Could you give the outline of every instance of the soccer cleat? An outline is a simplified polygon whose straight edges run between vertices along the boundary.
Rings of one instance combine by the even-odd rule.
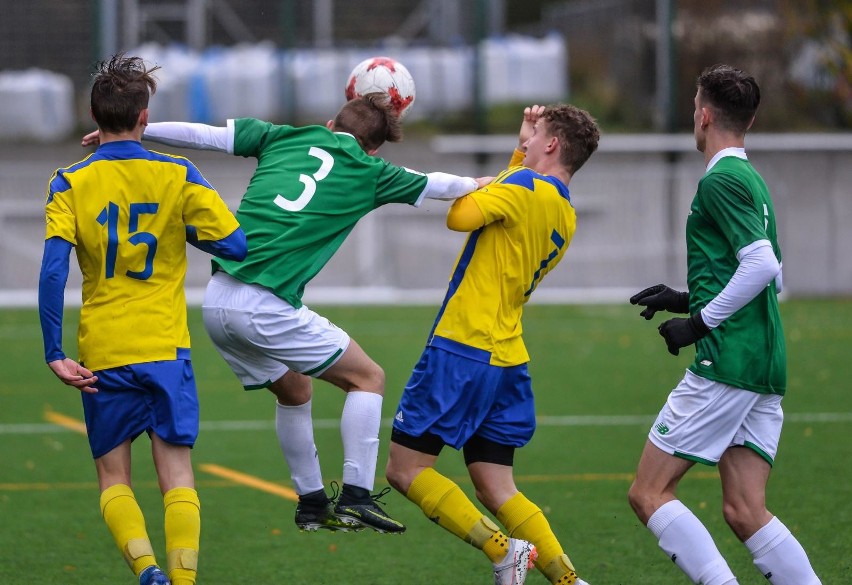
[[[400,522],[390,517],[377,503],[383,504],[380,499],[391,491],[389,487],[374,495],[368,495],[362,499],[349,501],[342,495],[340,499],[334,508],[334,512],[337,518],[356,529],[370,528],[377,532],[399,534],[405,531],[406,527]]]
[[[142,571],[139,576],[139,581],[140,585],[172,585],[166,574],[156,565],[151,565]]]
[[[523,585],[525,581],[528,571],[533,568],[536,559],[538,555],[537,551],[534,545],[526,541],[512,538],[506,556],[501,563],[494,563],[494,581],[495,585]]]
[[[337,517],[333,500],[328,500],[323,504],[318,506],[300,500],[296,507],[295,518],[295,522],[298,528],[302,531],[316,531],[320,530],[343,531],[358,531],[364,527],[355,527]]]

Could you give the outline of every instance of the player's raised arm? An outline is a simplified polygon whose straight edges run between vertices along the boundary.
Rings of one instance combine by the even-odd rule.
[[[422,197],[425,198],[443,200],[455,200],[479,188],[480,186],[477,180],[470,177],[464,177],[442,172],[433,172],[427,174],[427,182]]]
[[[233,123],[229,120],[227,127],[211,126],[206,124],[182,122],[160,122],[148,124],[144,130],[143,139],[175,147],[199,150],[210,150],[231,153],[233,149]],[[81,142],[81,147],[96,146],[100,143],[100,132],[96,130],[84,136]]]
[[[544,112],[547,107],[540,105],[532,105],[524,109],[523,118],[519,133],[518,145],[518,149],[525,152],[526,148],[525,143],[533,136],[535,129],[535,124],[539,118]]]
[[[234,134],[233,121],[229,120],[226,127],[214,126],[198,123],[176,122],[161,122],[149,124],[145,129],[143,139],[175,147],[202,150],[210,150],[229,153],[233,153],[233,138]]]
[[[539,105],[533,105],[525,108],[518,138],[518,144],[513,152],[507,168],[523,165],[527,150],[527,144],[530,139],[535,133],[535,124],[545,111],[547,107]]]

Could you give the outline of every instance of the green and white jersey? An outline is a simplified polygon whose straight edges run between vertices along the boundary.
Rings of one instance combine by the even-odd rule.
[[[694,314],[716,297],[728,283],[740,264],[736,252],[759,240],[768,240],[777,259],[781,262],[781,253],[777,241],[775,214],[767,186],[748,160],[735,156],[724,156],[713,165],[699,182],[686,225],[686,231],[690,312]],[[777,299],[776,285],[773,280],[758,296],[725,320],[697,343],[696,359],[689,369],[699,376],[759,393],[784,394],[786,389],[786,348]]]
[[[366,154],[351,134],[333,132],[322,126],[292,127],[247,118],[234,121],[233,155],[258,158],[258,164],[235,215],[247,235],[248,255],[242,263],[217,259],[213,263],[239,281],[266,287],[296,308],[300,307],[305,286],[331,258],[360,219],[374,209],[389,203],[403,203],[418,205],[427,183],[426,176]]]

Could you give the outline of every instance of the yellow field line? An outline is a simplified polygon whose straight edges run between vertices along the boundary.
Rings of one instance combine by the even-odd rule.
[[[44,417],[47,421],[83,435],[87,435],[87,430],[84,422],[74,418],[52,411],[48,410],[44,412]]]
[[[58,482],[54,483],[42,482],[16,483],[0,483],[0,492],[9,491],[38,491],[61,490],[98,490],[98,484],[95,480],[90,482]],[[230,480],[224,480],[213,479],[207,480],[196,481],[196,486],[201,487],[206,487],[227,488],[234,487],[234,482]],[[143,487],[147,489],[158,488],[159,486],[156,481],[133,481],[134,488]]]
[[[201,464],[198,468],[207,473],[228,479],[239,484],[272,494],[293,501],[298,501],[298,494],[292,489],[234,470],[213,464]]]
[[[249,487],[293,501],[298,501],[298,494],[290,488],[247,474],[215,464],[201,464],[197,467],[202,471],[241,485]],[[598,481],[632,481],[636,475],[632,473],[577,473],[575,474],[536,475],[517,476],[515,481],[530,482],[579,481],[585,482]],[[84,435],[87,433],[85,423],[77,419],[51,411],[45,411],[44,418],[50,422]],[[50,484],[46,483],[30,484],[0,484],[0,491],[23,489],[41,490],[46,489],[59,489],[70,487],[65,484]],[[710,479],[719,477],[716,471],[694,471],[687,476],[693,479]],[[463,482],[469,478],[460,476],[457,480]]]
[[[243,473],[214,464],[202,464],[198,467],[203,471],[242,485],[250,487],[293,501],[298,501],[298,494],[292,489]],[[77,419],[49,410],[44,413],[45,420],[81,434],[87,435],[85,423]],[[29,489],[50,489],[50,484],[44,483],[37,484],[0,484],[0,490],[4,489],[8,490],[21,489],[17,486],[25,486]]]
[[[269,482],[232,470],[212,464],[203,464],[198,467],[203,471],[218,476],[222,480],[197,480],[196,485],[200,487],[232,487],[236,484],[256,488],[290,500],[297,501],[298,497],[294,491],[281,485]],[[573,482],[632,481],[636,475],[629,473],[579,473],[577,474],[535,475],[518,476],[514,479],[519,483]],[[97,482],[50,482],[6,483],[0,482],[0,492],[11,491],[37,491],[60,490],[97,489]],[[718,479],[718,473],[710,471],[691,471],[683,481],[699,479]],[[152,489],[159,485],[154,481],[135,481],[133,485]],[[471,480],[466,476],[452,477],[458,484],[468,484]]]

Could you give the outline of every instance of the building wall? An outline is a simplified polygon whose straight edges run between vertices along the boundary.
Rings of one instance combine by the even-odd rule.
[[[704,167],[700,153],[685,150],[672,156],[657,152],[614,152],[605,148],[606,135],[601,148],[571,182],[572,201],[578,212],[578,231],[561,266],[550,274],[535,295],[540,300],[626,300],[636,289],[660,282],[685,287],[685,256],[683,230],[690,202]],[[792,296],[852,295],[852,209],[852,148],[835,151],[754,149],[749,157],[767,181],[774,198],[784,262],[785,294]],[[386,206],[361,221],[343,247],[308,288],[308,300],[374,300],[439,302],[464,236],[445,230],[446,202],[428,201],[420,210],[401,205]],[[44,190],[54,169],[82,159],[88,152],[75,144],[0,146],[0,303],[11,298],[34,302],[42,250]],[[436,151],[433,141],[411,137],[401,144],[386,145],[380,153],[390,161],[424,171],[443,171],[473,176],[497,173],[509,158],[493,155],[481,164],[471,155]],[[254,167],[253,160],[201,151],[176,151],[190,157],[235,210]],[[187,282],[189,289],[201,289],[209,277],[209,260],[193,248]],[[781,147],[796,143],[796,136],[775,139]],[[79,287],[79,276],[73,273],[68,288]],[[512,137],[493,137],[498,144],[510,144]]]

